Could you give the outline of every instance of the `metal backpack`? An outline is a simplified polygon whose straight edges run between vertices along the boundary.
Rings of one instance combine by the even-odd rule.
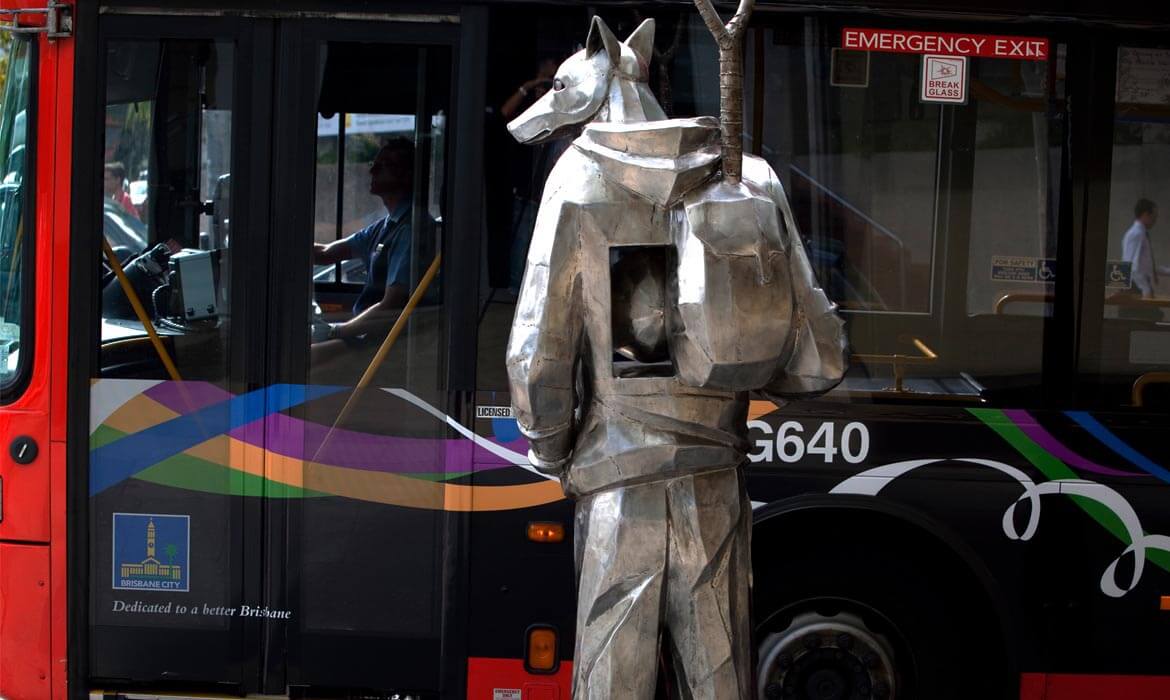
[[[671,225],[678,259],[668,286],[670,297],[668,340],[681,383],[705,389],[744,391],[764,387],[792,353],[794,296],[782,221],[776,203],[768,193],[747,180],[732,184],[723,178],[686,193]]]

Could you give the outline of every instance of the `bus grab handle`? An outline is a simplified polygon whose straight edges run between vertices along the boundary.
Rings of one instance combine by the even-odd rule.
[[[1134,407],[1141,408],[1144,404],[1143,396],[1145,388],[1152,384],[1165,384],[1170,383],[1170,372],[1164,371],[1145,372],[1137,378],[1132,387],[1131,402]]]

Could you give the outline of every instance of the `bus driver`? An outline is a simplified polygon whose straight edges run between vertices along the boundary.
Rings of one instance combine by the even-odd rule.
[[[310,357],[313,366],[338,356],[348,347],[359,347],[378,343],[390,327],[410,294],[410,271],[414,158],[414,146],[408,139],[399,137],[384,143],[370,167],[370,193],[380,198],[387,212],[386,216],[367,227],[328,245],[314,244],[313,259],[314,264],[331,264],[354,258],[362,259],[367,271],[367,279],[353,307],[353,317],[345,322],[329,324],[326,336],[312,344]]]

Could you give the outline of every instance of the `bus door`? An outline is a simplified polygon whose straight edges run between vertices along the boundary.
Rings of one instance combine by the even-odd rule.
[[[450,227],[457,204],[452,193],[455,66],[457,27],[448,21],[384,27],[376,23],[287,23],[281,27],[278,54],[299,56],[300,66],[290,67],[288,116],[275,142],[294,144],[288,168],[299,175],[274,180],[273,200],[286,203],[276,215],[271,265],[292,271],[277,280],[283,327],[269,327],[271,384],[304,385],[321,394],[292,409],[269,434],[270,482],[279,482],[291,454],[304,461],[283,483],[299,490],[269,504],[268,521],[282,524],[283,533],[272,532],[280,557],[268,561],[281,575],[270,583],[296,617],[273,631],[287,637],[287,684],[294,686],[361,687],[433,692],[440,688],[446,557],[458,538],[446,516],[452,482],[468,471],[446,422],[456,403],[448,389],[449,309],[458,286],[446,272],[461,240]],[[310,266],[304,263],[314,246],[325,255]]]
[[[452,176],[463,163],[451,146],[459,105],[454,93],[460,16],[371,16],[356,20],[121,15],[114,9],[101,15],[93,159],[98,160],[91,196],[94,230],[84,232],[100,277],[93,304],[92,366],[89,372],[89,681],[92,687],[145,687],[296,694],[355,690],[438,694],[444,684],[441,648],[449,553],[457,546],[457,522],[447,515],[462,453],[448,437],[448,415],[459,413],[449,379],[453,285],[445,272],[465,254],[440,255],[474,202],[474,186],[452,195]]]

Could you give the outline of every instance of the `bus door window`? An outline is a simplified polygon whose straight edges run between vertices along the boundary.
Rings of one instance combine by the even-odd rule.
[[[1163,411],[1170,409],[1170,211],[1170,112],[1166,106],[1170,101],[1170,48],[1133,45],[1118,47],[1114,114],[1112,160],[1108,207],[1108,228],[1104,259],[1095,261],[1102,269],[1101,285],[1093,292],[1103,297],[1100,349],[1092,366],[1082,365],[1098,382],[1097,403],[1113,406],[1139,405]]]
[[[446,462],[445,315],[439,253],[444,211],[446,143],[451,89],[451,50],[446,46],[319,40],[309,51],[318,55],[318,83],[310,106],[316,157],[300,175],[315,181],[310,234],[297,239],[312,243],[303,253],[313,300],[304,319],[310,330],[307,345],[287,348],[289,367],[305,367],[304,383],[329,394],[296,410],[298,449],[306,461],[299,482],[307,492],[327,496],[290,502],[288,553],[289,606],[297,611],[290,630],[289,682],[322,686],[385,687],[389,683],[406,683],[377,660],[388,655],[401,659],[421,688],[434,684],[441,616],[442,531]]]
[[[231,315],[229,288],[231,129],[234,48],[226,41],[112,41],[108,47],[100,234],[103,238],[101,289],[101,376],[112,377],[225,380],[227,373],[227,347]]]
[[[28,136],[33,40],[6,33],[8,69],[4,77],[2,113],[0,117],[0,249],[0,397],[5,402],[13,400],[24,369],[32,359],[27,353],[21,354],[21,346],[31,343],[32,318],[24,313],[32,300],[25,295],[30,286],[26,274],[31,274],[31,227],[26,227],[25,201],[28,197],[24,185],[30,155],[26,153]]]
[[[229,296],[229,250],[240,233],[231,231],[230,199],[237,44],[233,41],[183,39],[109,39],[105,41],[104,137],[96,157],[101,159],[100,204],[92,214],[92,235],[100,256],[100,330],[92,340],[98,363],[90,390],[90,414],[94,419],[89,452],[91,621],[89,669],[95,678],[244,683],[240,662],[244,623],[219,614],[135,615],[127,605],[134,600],[163,609],[220,610],[240,604],[247,537],[239,502],[227,495],[242,493],[241,475],[229,466],[242,463],[245,441],[230,434],[240,408],[229,399],[239,390],[242,368],[229,361],[229,344],[243,327]]]
[[[401,335],[374,369],[393,386],[413,386],[433,394],[438,370],[438,318],[441,277],[425,275],[437,255],[442,219],[441,202],[446,115],[445,98],[433,81],[448,59],[432,49],[333,42],[323,52],[324,69],[318,106],[314,220],[312,338],[309,375],[312,383],[356,384],[401,315]],[[417,290],[420,302],[410,314],[401,312]],[[375,85],[394,86],[384,91],[370,88]],[[355,73],[370,80],[355,80]]]

